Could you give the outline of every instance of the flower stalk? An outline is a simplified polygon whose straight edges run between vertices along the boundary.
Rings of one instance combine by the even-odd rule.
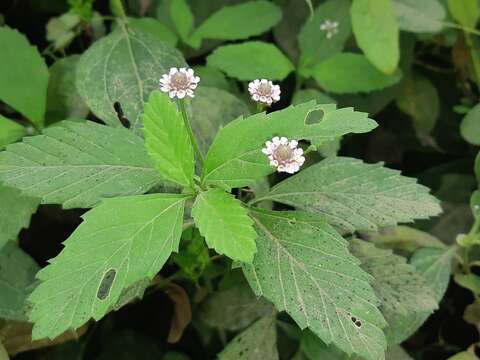
[[[204,159],[201,151],[197,142],[190,123],[186,109],[185,103],[185,99],[180,99],[178,102],[179,106],[185,126],[187,130],[188,135],[190,139],[198,160],[200,163],[203,168]]]

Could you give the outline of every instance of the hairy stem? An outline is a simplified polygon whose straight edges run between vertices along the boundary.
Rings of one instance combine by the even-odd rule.
[[[187,132],[193,146],[198,159],[203,168],[204,159],[193,132],[188,116],[186,111],[185,102],[184,100],[180,100],[179,103],[180,110],[182,115]]]

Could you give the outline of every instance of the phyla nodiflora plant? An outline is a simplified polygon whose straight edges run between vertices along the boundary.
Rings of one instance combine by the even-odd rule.
[[[30,319],[34,323],[33,338],[53,338],[70,329],[76,329],[92,318],[96,320],[141,294],[173,253],[178,251],[183,229],[189,226],[196,226],[210,249],[231,259],[242,268],[244,275],[254,292],[272,302],[279,311],[286,311],[302,329],[307,327],[327,344],[333,343],[348,354],[354,353],[368,359],[382,359],[387,344],[383,329],[387,326],[372,284],[373,277],[362,267],[358,239],[354,248],[341,234],[368,231],[438,214],[441,208],[426,188],[390,169],[346,157],[331,157],[315,163],[307,155],[323,144],[351,133],[366,133],[378,125],[364,113],[311,101],[270,113],[262,112],[233,120],[219,129],[212,143],[199,147],[202,126],[192,127],[189,120],[193,110],[188,99],[193,97],[200,79],[189,68],[175,68],[161,78],[160,89],[152,91],[141,115],[144,139],[126,128],[107,126],[88,121],[65,121],[44,130],[42,135],[27,137],[0,153],[0,179],[4,184],[21,190],[26,195],[39,198],[43,204],[62,204],[64,208],[93,208],[83,216],[83,222],[65,242],[62,252],[38,273],[39,283],[29,298],[31,304]],[[281,89],[270,81],[262,79],[250,83],[249,91],[253,99],[266,106],[278,101]],[[232,194],[232,189],[254,188],[275,171],[293,174],[268,189],[246,199]],[[158,192],[166,186],[175,190],[170,193]],[[277,211],[272,208],[290,208],[294,210]],[[290,206],[267,207],[272,203]],[[310,120],[320,115],[321,121]]]

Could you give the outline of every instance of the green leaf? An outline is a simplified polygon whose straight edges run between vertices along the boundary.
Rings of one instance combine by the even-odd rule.
[[[195,74],[199,76],[203,85],[195,90],[195,96],[194,100],[198,95],[198,92],[205,87],[211,87],[227,91],[230,91],[232,87],[228,81],[224,73],[223,73],[217,69],[211,67],[199,65],[193,67]]]
[[[392,0],[392,4],[398,25],[401,30],[417,33],[435,33],[440,32],[443,28],[443,22],[446,16],[445,8],[436,0],[424,0],[420,1],[412,0]]]
[[[305,139],[320,144],[349,133],[365,133],[376,127],[376,123],[367,117],[365,113],[354,112],[352,108],[336,109],[336,105],[316,105],[314,101],[290,107],[283,110],[270,113],[258,113],[245,119],[241,118],[231,122],[220,130],[211,147],[205,161],[203,179],[203,183],[229,188],[245,186],[275,171],[270,165],[267,158],[261,151],[265,142],[275,136],[285,136],[291,139]],[[322,116],[322,120],[317,123],[309,124],[305,123],[310,117],[317,114]]]
[[[246,284],[240,284],[227,289],[215,292],[208,297],[201,305],[198,315],[201,320],[211,327],[232,331],[237,331],[245,328],[258,318],[266,315],[272,311],[272,305],[267,301],[261,298],[257,298]]]
[[[9,145],[6,150],[0,153],[0,182],[21,190],[26,195],[40,198],[43,204],[50,203],[62,204],[65,209],[80,207],[86,208],[94,206],[103,198],[145,193],[162,180],[151,164],[143,145],[143,140],[122,127],[117,129],[89,122],[82,123],[66,121],[44,130],[43,135],[23,138],[23,142]]]
[[[233,40],[240,40],[259,35],[269,30],[279,22],[282,16],[280,8],[271,2],[265,1],[252,1],[235,5],[223,7],[208,18],[197,28],[192,36],[198,48],[202,39]]]
[[[10,358],[8,353],[1,341],[0,342],[0,360],[9,360]]]
[[[227,45],[217,48],[212,54],[207,57],[207,65],[218,69],[224,72],[229,76],[241,80],[252,80],[258,78],[266,78],[272,80],[283,80],[288,74],[294,70],[294,66],[288,58],[274,45],[269,43],[258,41],[252,41],[239,44]]]
[[[188,43],[188,41],[190,34],[193,29],[194,21],[194,16],[186,0],[170,0],[170,16],[177,31],[180,37],[184,43]]]
[[[462,25],[471,28],[475,28],[477,20],[479,15],[478,2],[475,0],[448,0],[448,8],[454,19]]]
[[[0,70],[0,99],[15,109],[30,120],[34,125],[40,128],[43,126],[44,120],[46,102],[48,81],[48,70],[44,60],[41,56],[36,48],[30,45],[27,38],[16,30],[6,27],[0,27],[0,43],[2,47],[0,58],[1,65]]]
[[[473,353],[466,351],[462,352],[457,354],[453,356],[448,358],[447,360],[478,360],[478,357]]]
[[[58,50],[66,48],[72,42],[76,35],[74,30],[79,24],[81,20],[79,15],[72,13],[68,12],[58,17],[54,17],[49,20],[46,26],[46,36],[47,40],[53,44],[53,49]]]
[[[178,110],[176,104],[165,94],[155,90],[151,95],[147,104],[146,104],[142,120],[144,124],[145,146],[157,169],[165,178],[186,187],[194,187],[193,179],[194,173],[194,157],[193,148],[186,128],[182,116]]]
[[[477,104],[466,114],[461,123],[460,128],[460,132],[463,138],[470,143],[474,145],[480,145],[480,104]]]
[[[419,135],[424,135],[428,134],[433,130],[440,112],[440,101],[438,91],[429,79],[419,74],[409,74],[403,81],[396,101],[397,105],[401,111],[411,116],[415,129]]]
[[[454,277],[455,282],[462,287],[467,289],[471,291],[475,296],[479,296],[480,294],[480,277],[472,273],[468,274],[456,273]]]
[[[384,168],[381,164],[366,164],[357,159],[341,157],[333,157],[324,160],[301,171],[297,174],[279,183],[269,193],[260,199],[272,200],[296,207],[303,210],[321,214],[333,225],[343,231],[350,232],[361,230],[377,231],[379,227],[391,226],[401,222],[410,222],[416,219],[424,219],[442,212],[437,200],[429,194],[429,189],[417,183],[416,179],[400,176],[399,171]]]
[[[191,124],[197,139],[200,148],[205,155],[219,130],[233,120],[243,115],[248,115],[250,112],[246,104],[237,97],[225,91],[219,89],[202,86],[195,91],[195,96],[191,101],[191,105],[192,113],[190,118]]]
[[[220,189],[212,189],[198,194],[191,212],[200,233],[204,236],[209,247],[214,248],[217,253],[224,254],[234,260],[246,262],[252,262],[256,250],[256,246],[255,242],[256,236],[252,226],[252,221],[249,217],[246,209],[242,206],[241,202],[229,194]]]
[[[0,185],[0,249],[10,240],[15,240],[21,229],[28,227],[31,216],[37,209],[39,200],[31,197],[23,196],[16,189]]]
[[[8,242],[0,251],[0,263],[1,267],[0,276],[0,309],[0,318],[18,321],[26,321],[28,308],[27,298],[35,284],[35,275],[39,269],[39,267],[32,258],[12,242]]]
[[[34,325],[32,337],[36,339],[47,337],[51,339],[69,329],[75,329],[81,326],[91,318],[98,320],[102,317],[116,304],[124,290],[142,280],[152,278],[161,268],[173,251],[177,251],[182,229],[184,203],[187,197],[179,194],[152,194],[139,196],[114,198],[106,200],[83,216],[84,221],[64,243],[65,247],[59,255],[50,261],[50,265],[40,271],[37,276],[41,283],[34,291],[29,299],[33,306],[30,318]]]
[[[50,123],[71,118],[76,118],[83,119],[88,115],[89,109],[78,93],[75,87],[75,77],[77,66],[80,56],[76,55],[72,55],[57,60],[50,68],[50,80],[48,86],[46,121]]]
[[[146,102],[151,92],[159,87],[159,79],[172,67],[182,67],[186,66],[181,53],[157,39],[154,35],[138,30],[133,31],[121,23],[116,30],[109,35],[94,43],[82,56],[78,64],[76,82],[77,89],[79,93],[95,115],[111,126],[122,127],[115,106],[116,102],[120,106],[123,116],[129,121],[134,132],[139,133],[141,128],[140,117]]]
[[[426,318],[424,314],[428,317],[438,306],[435,296],[424,278],[416,272],[414,267],[406,262],[405,258],[394,254],[389,250],[377,248],[372,244],[355,238],[350,243],[350,250],[362,263],[362,268],[375,278],[373,285],[376,294],[381,301],[380,309],[389,325],[385,330],[387,338],[389,344],[397,344],[409,337]]]
[[[351,18],[353,31],[359,47],[361,48],[368,59],[377,69],[386,74],[393,74],[397,68],[400,56],[399,43],[399,32],[391,0],[354,0],[351,9]]]
[[[296,105],[304,103],[313,100],[315,100],[317,104],[334,104],[337,102],[333,98],[315,89],[304,89],[296,92],[293,97],[292,101],[292,105]]]
[[[351,53],[341,53],[327,59],[316,66],[312,70],[312,76],[321,87],[327,91],[341,94],[345,93],[368,92],[385,88],[399,82],[402,76],[402,71],[398,69],[390,75],[386,75],[377,70],[363,55]]]
[[[1,115],[0,116],[0,150],[2,150],[5,146],[18,140],[23,137],[26,133],[26,128],[11,120]]]
[[[240,359],[245,360],[255,360],[259,359],[268,360],[278,360],[279,356],[277,348],[277,335],[275,317],[274,315],[268,315],[259,320],[250,327],[235,337],[218,356],[218,360],[236,360]]]
[[[279,311],[286,311],[302,329],[309,328],[327,344],[333,344],[348,354],[357,354],[369,360],[382,359],[386,344],[382,329],[386,324],[377,307],[379,303],[370,285],[371,277],[359,267],[359,261],[347,251],[347,242],[338,233],[319,216],[298,212],[271,212],[256,210],[252,213],[258,235],[257,245],[258,251],[252,264],[244,264],[244,273],[250,285],[257,295],[261,295],[272,301]]]
[[[424,232],[414,228],[406,226],[396,226],[395,228],[386,230],[380,233],[371,235],[369,238],[370,241],[382,247],[390,248],[409,252],[413,252],[422,247],[432,247],[442,249],[446,247],[440,240],[426,232]]]
[[[436,301],[440,302],[446,291],[449,283],[453,258],[456,251],[456,247],[452,247],[443,249],[437,248],[423,248],[416,251],[410,261],[410,262],[425,279],[427,284],[433,291]]]
[[[301,52],[299,70],[304,76],[308,76],[312,67],[332,56],[341,52],[351,34],[350,13],[350,1],[346,0],[328,0],[316,8],[313,17],[309,18],[301,30],[298,36],[299,45]],[[327,32],[320,28],[325,21],[338,22],[337,32],[330,37],[327,37]]]
[[[159,40],[166,43],[174,48],[177,45],[178,39],[175,33],[174,33],[167,27],[159,21],[153,18],[144,17],[142,18],[128,18],[128,23],[131,28],[135,31],[146,32],[151,34],[155,36]]]
[[[391,346],[387,351],[386,355],[386,359],[391,360],[413,360],[413,358],[400,346]]]
[[[348,355],[343,352],[339,351],[336,347],[332,346],[328,346],[321,340],[311,331],[307,330],[308,331],[304,331],[301,340],[301,349],[305,355],[309,360],[315,360],[319,359],[324,360],[347,360],[351,359]]]

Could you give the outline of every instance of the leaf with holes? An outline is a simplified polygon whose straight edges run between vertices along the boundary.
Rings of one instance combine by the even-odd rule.
[[[130,123],[132,130],[139,134],[141,128],[140,117],[146,102],[151,92],[159,87],[159,80],[163,74],[167,73],[170,67],[182,67],[186,66],[181,54],[173,48],[159,40],[153,35],[138,29],[131,29],[121,23],[116,30],[109,35],[94,43],[81,57],[77,67],[76,86],[79,93],[95,115],[111,126],[122,127],[116,108],[119,104],[123,115]]]
[[[279,183],[267,194],[258,200],[272,200],[302,209],[309,212],[318,213],[325,217],[331,224],[345,232],[352,232],[360,230],[376,231],[380,227],[391,226],[401,222],[410,222],[416,219],[423,219],[440,214],[441,209],[437,200],[429,194],[429,189],[417,183],[416,179],[400,176],[398,171],[385,168],[380,164],[366,164],[357,159],[341,157],[333,157],[324,160]]]
[[[241,202],[229,194],[220,189],[212,189],[198,194],[192,209],[192,215],[200,232],[204,237],[209,247],[215,249],[217,253],[224,254],[234,260],[247,262],[251,262],[256,251],[256,247],[255,243],[256,235],[246,209],[242,206]]]
[[[162,181],[152,165],[144,148],[142,139],[123,128],[116,129],[91,122],[82,123],[66,121],[45,130],[43,135],[24,138],[22,143],[10,144],[6,150],[0,153],[0,182],[19,189],[26,195],[40,198],[42,203],[53,203],[62,204],[64,208],[91,207],[95,205],[103,198],[145,193],[151,188]]]
[[[389,325],[385,330],[389,344],[398,344],[410,336],[419,325],[418,320],[424,321],[439,306],[434,293],[423,277],[418,273],[413,266],[407,263],[405,258],[394,254],[391,250],[376,248],[373,244],[357,239],[350,241],[350,250],[362,263],[362,268],[374,277],[373,287],[381,303],[380,309]]]
[[[252,215],[258,235],[257,245],[258,251],[252,264],[244,264],[244,273],[250,285],[257,295],[261,295],[272,301],[279,311],[286,311],[302,329],[309,328],[327,344],[333,344],[348,354],[356,354],[370,360],[382,359],[386,346],[385,337],[382,330],[386,323],[377,307],[379,303],[370,284],[372,278],[359,267],[360,261],[348,252],[348,244],[322,217],[300,212],[277,212],[253,210]]]
[[[254,360],[258,359],[269,360],[278,360],[279,356],[277,348],[277,335],[275,317],[274,315],[267,315],[258,321],[238,335],[230,342],[218,356],[219,360],[236,360],[240,359],[245,360]]]
[[[34,323],[33,338],[38,339],[46,337],[53,338],[69,329],[75,329],[81,326],[91,318],[98,320],[116,305],[124,290],[144,279],[151,279],[162,267],[173,251],[177,251],[182,229],[184,204],[188,196],[177,194],[154,194],[148,195],[116,198],[106,200],[83,216],[84,221],[64,243],[65,247],[59,255],[50,261],[50,265],[40,271],[37,276],[41,283],[34,291],[29,299],[33,307],[29,319]]]
[[[10,240],[14,240],[22,228],[25,228],[29,226],[31,216],[36,210],[40,200],[30,197],[21,195],[19,190],[1,185],[0,186],[0,249]]]
[[[265,142],[275,136],[285,136],[291,139],[304,139],[313,141],[318,145],[349,133],[362,133],[370,131],[377,126],[376,122],[368,118],[367,114],[353,111],[353,108],[336,109],[336,105],[316,105],[314,100],[310,102],[294,106],[268,114],[260,113],[251,116],[245,119],[239,118],[231,122],[219,131],[206,157],[204,166],[203,183],[229,188],[245,186],[275,171],[270,165],[267,158],[261,150]],[[321,121],[310,121],[316,119],[316,115],[321,115]]]
[[[146,104],[142,120],[144,124],[145,146],[157,169],[163,177],[184,186],[193,188],[194,164],[194,157],[193,148],[182,116],[178,110],[176,104],[165,94],[155,90],[151,95],[147,104]]]
[[[27,298],[35,284],[35,275],[39,269],[39,267],[32,258],[12,242],[8,242],[0,251],[0,318],[9,320],[22,321],[26,321],[28,309]]]

